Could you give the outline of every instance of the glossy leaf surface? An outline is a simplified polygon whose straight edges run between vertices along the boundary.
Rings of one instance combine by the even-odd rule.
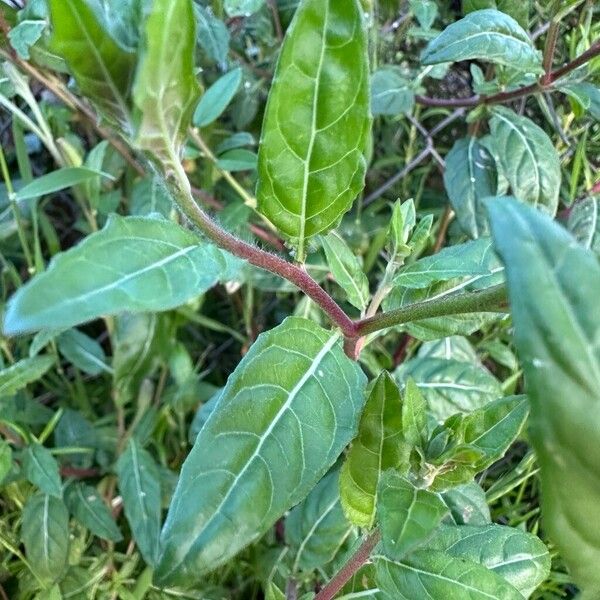
[[[543,526],[559,548],[575,579],[591,597],[600,593],[600,575],[596,565],[600,563],[600,523],[597,519],[597,499],[600,495],[600,450],[598,427],[600,419],[600,325],[597,300],[600,295],[600,266],[595,255],[580,246],[568,232],[545,216],[515,201],[505,202],[493,201],[490,205],[491,224],[498,251],[507,266],[509,293],[515,331],[515,343],[525,371],[526,385],[531,404],[530,437],[536,451],[541,470]]]
[[[265,115],[259,156],[258,209],[284,234],[298,246],[298,258],[303,259],[308,238],[333,228],[363,188],[366,165],[364,155],[370,125],[367,39],[363,23],[363,13],[358,0],[305,0],[298,8],[283,45]]]
[[[67,328],[102,316],[124,312],[161,311],[180,305],[192,297],[200,294],[216,283],[225,265],[220,251],[215,247],[202,241],[192,233],[171,222],[149,218],[112,216],[103,230],[89,236],[74,248],[55,257],[46,271],[18,290],[9,303],[4,322],[4,333],[11,335],[48,328]]]
[[[478,59],[503,65],[526,72],[537,73],[542,72],[540,52],[536,50],[526,31],[509,15],[493,9],[485,9],[467,14],[464,18],[448,26],[438,37],[431,41],[422,54],[423,64],[430,64]]]
[[[358,419],[364,400],[365,377],[359,367],[343,354],[338,333],[326,331],[308,320],[290,317],[279,326],[260,336],[229,379],[217,405],[198,435],[194,446],[184,465],[162,534],[162,556],[156,572],[158,584],[189,582],[226,561],[245,546],[260,537],[287,509],[301,501],[335,461],[343,449],[356,434]]]

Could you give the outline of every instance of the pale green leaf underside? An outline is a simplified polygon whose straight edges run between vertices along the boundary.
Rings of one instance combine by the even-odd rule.
[[[296,243],[302,260],[307,239],[334,227],[362,189],[366,167],[364,156],[367,135],[370,125],[367,44],[362,11],[357,0],[307,0],[299,6],[284,43],[267,105],[259,154],[258,209],[284,234]]]
[[[359,367],[344,355],[338,333],[327,331],[305,319],[290,317],[281,325],[259,337],[229,380],[214,410],[196,438],[195,444],[184,465],[162,534],[162,554],[155,577],[159,584],[189,584],[206,572],[224,563],[244,547],[257,539],[287,510],[305,497],[355,435],[364,399],[365,377]]]
[[[598,512],[597,499],[600,495],[600,441],[598,430],[600,419],[600,322],[598,318],[598,299],[600,295],[600,267],[596,255],[580,246],[568,232],[544,215],[518,202],[505,200],[490,203],[491,224],[498,251],[506,265],[516,344],[524,369],[531,407],[530,434],[541,468],[542,492],[542,511],[545,529],[558,547],[576,582],[595,598],[600,592],[600,523],[596,517]]]
[[[422,54],[423,64],[431,64],[478,59],[504,65],[526,72],[539,73],[543,71],[541,54],[534,46],[528,35],[512,17],[494,9],[485,9],[470,13],[460,20],[447,27],[440,35],[430,42]]]
[[[510,184],[512,194],[520,200],[533,205],[552,215],[556,214],[561,183],[561,168],[559,156],[551,140],[543,130],[527,117],[518,115],[513,111],[503,107],[496,107],[490,123],[493,142],[498,154],[504,173]]]
[[[124,312],[153,312],[173,308],[202,293],[215,284],[225,267],[225,261],[217,248],[200,240],[192,233],[171,222],[152,218],[112,216],[103,230],[89,236],[74,248],[55,257],[45,272],[35,277],[26,285],[19,289],[9,302],[4,322],[4,334],[13,335],[43,329],[68,328],[99,317]]]

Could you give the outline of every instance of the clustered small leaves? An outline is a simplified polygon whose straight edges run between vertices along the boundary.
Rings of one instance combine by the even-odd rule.
[[[586,1],[463,0],[460,12],[433,0],[403,3],[363,0],[125,0],[31,0],[23,9],[0,4],[2,71],[0,103],[8,118],[0,152],[5,211],[0,217],[3,293],[0,384],[0,595],[24,600],[264,597],[268,599],[541,598],[576,585],[586,599],[600,595],[600,454],[600,236],[598,166],[600,99],[600,9]],[[77,215],[76,221],[57,226],[64,205]],[[449,91],[455,80],[468,80],[468,94]]]

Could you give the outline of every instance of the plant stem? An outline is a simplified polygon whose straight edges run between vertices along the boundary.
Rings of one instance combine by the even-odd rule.
[[[449,296],[438,300],[431,300],[413,304],[355,322],[355,326],[358,336],[363,336],[384,329],[412,321],[455,314],[463,314],[473,312],[503,312],[506,302],[506,289],[504,285],[499,285],[480,291]]]
[[[544,75],[540,81],[530,85],[514,90],[507,92],[502,92],[489,96],[481,96],[477,95],[466,98],[445,99],[441,98],[434,98],[418,95],[416,97],[416,101],[423,105],[433,107],[446,107],[450,108],[467,107],[475,107],[481,105],[490,105],[504,103],[535,93],[543,91],[550,87],[560,78],[581,66],[600,54],[600,41],[596,41],[588,50],[572,61],[561,67]]]
[[[344,586],[367,561],[371,553],[381,539],[381,535],[379,530],[375,530],[366,538],[353,556],[348,561],[317,595],[314,600],[332,600]]]

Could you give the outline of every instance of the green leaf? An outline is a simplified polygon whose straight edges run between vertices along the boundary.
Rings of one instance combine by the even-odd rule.
[[[266,587],[265,594],[265,600],[286,600],[286,596],[273,582],[269,582]]]
[[[376,71],[371,78],[371,109],[374,116],[384,115],[395,116],[401,114],[411,114],[415,101],[415,96],[414,92],[410,87],[410,82],[400,75],[397,70],[391,67],[384,67]]]
[[[334,559],[341,546],[351,532],[352,526],[346,519],[340,503],[339,482],[339,470],[334,470],[325,476],[313,489],[303,502],[291,510],[285,521],[285,538],[293,557],[292,572],[309,571],[323,567]]]
[[[519,199],[537,207],[552,215],[556,214],[561,182],[561,168],[559,156],[550,138],[540,127],[524,116],[520,116],[505,107],[496,107],[490,122],[493,139],[504,173],[508,180],[513,194]]]
[[[112,176],[97,170],[81,167],[66,167],[40,177],[19,189],[16,195],[16,200],[21,201],[36,198],[78,185],[101,175],[110,179],[114,179]]]
[[[117,471],[119,490],[123,499],[124,511],[135,541],[146,563],[152,567],[156,566],[159,549],[159,541],[161,522],[161,502],[160,479],[158,468],[151,455],[139,445],[133,436],[129,441],[127,448],[119,458],[117,465]]]
[[[126,312],[145,312],[166,310],[181,305],[191,298],[204,292],[215,284],[225,267],[225,262],[219,250],[173,222],[151,218],[133,217],[125,218],[113,215],[109,219],[104,229],[89,236],[75,247],[54,257],[47,270],[18,290],[9,301],[4,321],[4,334],[10,335],[50,328],[68,328],[99,317]]]
[[[425,398],[413,380],[409,378],[406,383],[404,394],[404,401],[402,407],[402,431],[404,439],[411,449],[420,447],[427,437],[427,408]]]
[[[305,319],[290,317],[279,326],[259,336],[230,378],[215,409],[198,435],[194,446],[184,465],[162,534],[162,556],[156,571],[156,580],[159,585],[189,584],[229,559],[245,546],[259,538],[285,511],[302,500],[331,466],[355,434],[364,400],[365,377],[360,368],[343,353],[339,332],[327,331]]]
[[[59,336],[57,341],[59,351],[66,359],[83,372],[93,376],[112,370],[106,363],[106,356],[102,348],[98,342],[76,329],[72,329],[63,333]]]
[[[394,375],[398,381],[405,382],[411,377],[423,394],[432,413],[438,420],[443,420],[458,412],[467,413],[481,407],[502,395],[501,387],[497,379],[482,366],[458,361],[426,357],[412,359],[406,362],[398,368]]]
[[[0,371],[0,397],[13,395],[20,390],[24,388],[29,384],[38,380],[47,372],[54,363],[54,358],[50,356],[38,356],[32,358],[24,359]]]
[[[234,172],[241,171],[256,170],[257,166],[257,155],[253,152],[246,149],[239,148],[230,150],[219,156],[217,163],[218,167],[226,171]]]
[[[48,0],[53,32],[52,49],[66,61],[83,95],[93,101],[104,115],[124,128],[126,133],[131,132],[131,119],[128,101],[136,60],[136,54],[120,45],[105,29],[105,25],[86,0]]]
[[[502,577],[522,594],[527,599],[550,574],[550,556],[548,550],[538,537],[515,528],[490,524],[482,527],[468,526],[442,526],[427,544],[428,549],[442,551],[454,557],[478,563]]]
[[[242,69],[238,67],[229,72],[220,78],[205,92],[196,109],[193,118],[193,124],[198,127],[204,127],[212,123],[219,118],[225,110],[237,92],[242,81]]]
[[[49,450],[37,443],[33,443],[27,447],[23,454],[23,474],[31,483],[35,485],[44,493],[58,498],[62,498],[62,486],[59,471],[58,463]]]
[[[395,468],[406,462],[408,458],[402,435],[402,401],[398,387],[387,372],[383,372],[374,383],[369,395],[360,421],[358,436],[354,441],[341,470],[340,481],[341,502],[347,518],[353,523],[361,527],[371,527],[374,522],[379,481],[386,469]]]
[[[441,497],[449,509],[450,514],[447,520],[456,525],[486,525],[492,522],[489,508],[487,504],[485,491],[475,482],[473,481],[440,493]]]
[[[447,193],[456,214],[457,219],[463,231],[472,238],[477,238],[488,235],[487,215],[481,201],[485,198],[496,195],[497,189],[497,174],[494,159],[487,149],[473,137],[469,137],[456,142],[446,157],[446,167],[444,173],[444,182]]]
[[[123,539],[121,533],[114,520],[111,512],[96,489],[90,486],[80,483],[75,483],[67,488],[65,500],[69,510],[77,520],[93,534],[103,539],[114,542],[118,542]]]
[[[347,295],[349,302],[359,310],[364,311],[368,304],[370,296],[368,279],[362,269],[362,265],[359,259],[353,253],[344,240],[336,232],[332,232],[322,238],[322,242],[328,264],[336,282],[343,288]]]
[[[513,18],[506,14],[493,9],[485,9],[468,14],[462,19],[448,26],[440,35],[430,42],[421,55],[422,61],[425,65],[447,62],[456,62],[468,60],[481,60],[503,65],[529,73],[542,73],[542,55],[536,49],[527,33]]]
[[[225,64],[229,49],[230,37],[229,31],[225,23],[217,18],[210,9],[195,3],[193,6],[197,23],[197,39],[199,44],[210,59],[220,64]]]
[[[364,156],[370,129],[367,42],[362,10],[357,0],[305,0],[299,7],[284,41],[266,111],[259,154],[258,209],[298,247],[297,257],[303,261],[307,239],[334,228],[364,186],[366,163]]]
[[[487,276],[498,270],[492,267],[495,261],[493,246],[490,238],[476,240],[444,248],[435,254],[421,259],[398,270],[394,280],[396,286],[412,288],[424,288],[441,281],[447,281],[461,277],[470,278]]]
[[[460,600],[523,600],[523,596],[512,586],[497,574],[474,562],[453,557],[441,551],[423,550],[412,553],[400,561],[394,561],[382,556],[377,556],[375,560],[377,584],[388,600],[413,600],[424,597],[433,599]]]
[[[231,17],[243,16],[246,17],[251,15],[259,10],[264,4],[265,0],[224,0],[224,4],[227,14]]]
[[[67,509],[62,500],[46,494],[36,494],[28,499],[24,507],[21,534],[21,538],[25,546],[27,558],[36,575],[44,582],[51,584],[62,576],[68,565],[69,539],[69,517]]]
[[[382,477],[379,485],[377,506],[384,553],[391,559],[399,559],[406,555],[425,543],[439,526],[442,520],[448,512],[448,508],[442,499],[436,494],[425,489],[416,487],[410,482],[399,474],[393,471],[387,471]]]
[[[0,442],[0,486],[12,468],[12,450],[10,445],[3,438]]]
[[[477,352],[468,339],[462,336],[451,336],[439,340],[423,343],[418,351],[417,356],[423,358],[437,358],[449,360],[452,359],[462,362],[481,365]]]
[[[586,248],[591,250],[600,258],[600,197],[594,196],[590,196],[573,205],[569,215],[568,228],[580,244]]]
[[[576,100],[585,111],[589,112],[591,116],[600,121],[600,88],[588,82],[581,82],[579,83],[571,83],[563,85],[559,87],[560,90]]]
[[[191,0],[154,0],[145,25],[143,51],[137,69],[133,93],[136,110],[137,133],[136,138],[138,146],[153,155],[167,174],[177,173],[182,181],[188,181],[182,170],[180,158],[182,146],[200,90],[194,71],[195,21]]]
[[[575,580],[591,597],[600,594],[600,573],[596,567],[600,560],[600,522],[595,518],[600,490],[600,438],[598,430],[600,418],[600,325],[597,300],[600,295],[600,267],[596,255],[581,247],[569,233],[547,217],[515,201],[495,201],[489,203],[492,230],[498,251],[507,267],[509,294],[515,332],[515,344],[524,369],[531,409],[530,438],[535,448],[541,470],[543,527],[557,545]]]
[[[31,20],[27,19],[22,21],[8,32],[8,37],[13,48],[22,59],[29,60],[30,56],[29,50],[40,38],[46,26],[46,20]]]
[[[463,0],[462,5],[463,13],[466,14],[478,10],[489,8],[497,9],[513,17],[522,27],[526,29],[528,25],[530,8],[530,0]]]

